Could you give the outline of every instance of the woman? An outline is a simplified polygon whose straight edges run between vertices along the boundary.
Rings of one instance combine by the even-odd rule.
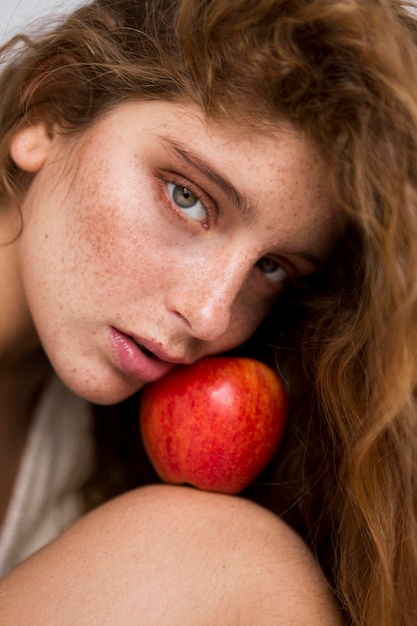
[[[5,68],[1,85],[2,267],[5,295],[2,328],[2,411],[8,456],[1,497],[6,529],[10,527],[10,503],[29,428],[34,429],[34,406],[45,396],[50,364],[65,386],[53,392],[60,407],[67,392],[97,405],[117,405],[180,362],[192,362],[208,354],[240,349],[277,361],[289,384],[291,419],[286,441],[264,478],[268,486],[255,485],[245,494],[288,520],[316,553],[346,624],[415,624],[414,588],[417,582],[415,364],[415,277],[417,91],[414,18],[403,2],[340,0],[146,2],[102,0],[83,7],[61,24],[21,46]],[[75,619],[135,623],[139,604],[146,623],[277,623],[338,623],[320,575],[292,530],[264,509],[247,501],[163,486],[136,490],[99,508],[3,579],[3,619],[15,620],[19,596],[26,598],[18,613],[39,623],[70,623]],[[126,439],[111,448],[124,458],[109,460],[108,447],[99,431],[95,435],[96,464],[91,468],[89,447],[61,523],[65,525],[82,514],[81,490],[91,504],[149,480],[133,462],[134,477],[126,476]],[[116,407],[97,417],[97,428],[112,439],[121,426]],[[71,441],[86,442],[85,420],[73,420],[70,415]],[[47,543],[60,526],[55,517],[38,541]],[[202,582],[190,591],[185,572]],[[232,544],[237,528],[243,539],[236,553]],[[227,575],[218,575],[223,554]],[[122,589],[127,590],[121,607],[116,603]],[[202,558],[195,558],[196,546],[203,546]]]

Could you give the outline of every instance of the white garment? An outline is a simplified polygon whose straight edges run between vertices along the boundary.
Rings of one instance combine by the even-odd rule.
[[[93,467],[93,442],[91,432],[92,417],[87,402],[76,396],[64,386],[58,378],[54,377],[42,396],[32,424],[9,506],[0,535],[0,576],[31,554],[52,540],[74,521],[83,514],[84,510],[79,492],[79,488],[89,476]]]

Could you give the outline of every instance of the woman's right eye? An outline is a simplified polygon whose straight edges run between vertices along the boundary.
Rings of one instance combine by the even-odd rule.
[[[165,182],[168,194],[171,200],[175,205],[177,209],[187,217],[193,220],[204,223],[208,221],[209,216],[208,211],[202,202],[195,193],[183,185],[170,182]]]

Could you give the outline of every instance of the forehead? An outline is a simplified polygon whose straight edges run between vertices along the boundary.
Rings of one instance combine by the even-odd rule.
[[[158,140],[166,148],[200,166],[208,172],[230,172],[235,181],[239,181],[239,189],[243,190],[247,187],[259,185],[265,192],[269,186],[276,192],[278,181],[281,188],[289,187],[290,182],[301,188],[309,187],[311,192],[320,194],[322,202],[326,191],[330,199],[330,182],[327,175],[328,167],[319,151],[310,139],[290,124],[280,120],[275,127],[268,123],[254,123],[240,116],[211,119],[206,117],[198,107],[191,104],[153,101],[151,102],[135,102],[122,105],[113,112],[113,122],[128,126],[136,122],[137,129]]]
[[[182,153],[191,161],[200,165],[203,170],[211,163],[215,164],[215,171],[222,173],[227,180],[232,179],[234,187],[242,198],[251,198],[251,205],[261,211],[268,207],[274,207],[277,215],[290,212],[293,217],[303,217],[316,221],[331,212],[334,216],[336,203],[330,168],[320,151],[310,138],[290,124],[280,120],[275,128],[269,123],[254,124],[239,118],[219,120],[206,119],[196,108],[184,106],[177,111],[182,123],[189,125],[189,131],[185,137],[181,135],[177,145],[179,126],[172,130],[172,117],[168,117],[164,123],[166,127],[160,129],[165,142],[170,148]],[[172,110],[174,118],[178,114]]]
[[[90,130],[96,154],[113,152],[133,155],[145,169],[154,172],[159,168],[187,173],[194,182],[208,184],[208,192],[220,193],[220,204],[226,199],[239,208],[243,216],[253,223],[260,219],[266,228],[273,230],[278,245],[288,232],[292,242],[301,232],[305,245],[317,246],[317,233],[331,228],[335,218],[335,205],[327,165],[313,142],[289,124],[279,123],[276,128],[266,125],[245,124],[242,119],[208,119],[196,105],[156,101],[136,101],[120,105],[103,116]],[[326,241],[321,242],[326,249]]]

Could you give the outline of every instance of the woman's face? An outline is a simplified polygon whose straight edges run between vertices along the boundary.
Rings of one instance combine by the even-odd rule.
[[[249,338],[288,283],[313,272],[326,258],[340,233],[324,165],[313,147],[293,130],[271,134],[255,132],[230,123],[223,126],[208,123],[194,106],[157,102],[136,102],[121,105],[108,113],[76,141],[38,126],[21,131],[12,145],[12,155],[19,166],[36,173],[23,203],[24,228],[18,244],[18,261],[24,298],[40,339],[58,375],[77,393],[97,403],[112,403],[123,399],[149,382],[167,373],[175,363],[190,363],[208,354],[226,351]]]

